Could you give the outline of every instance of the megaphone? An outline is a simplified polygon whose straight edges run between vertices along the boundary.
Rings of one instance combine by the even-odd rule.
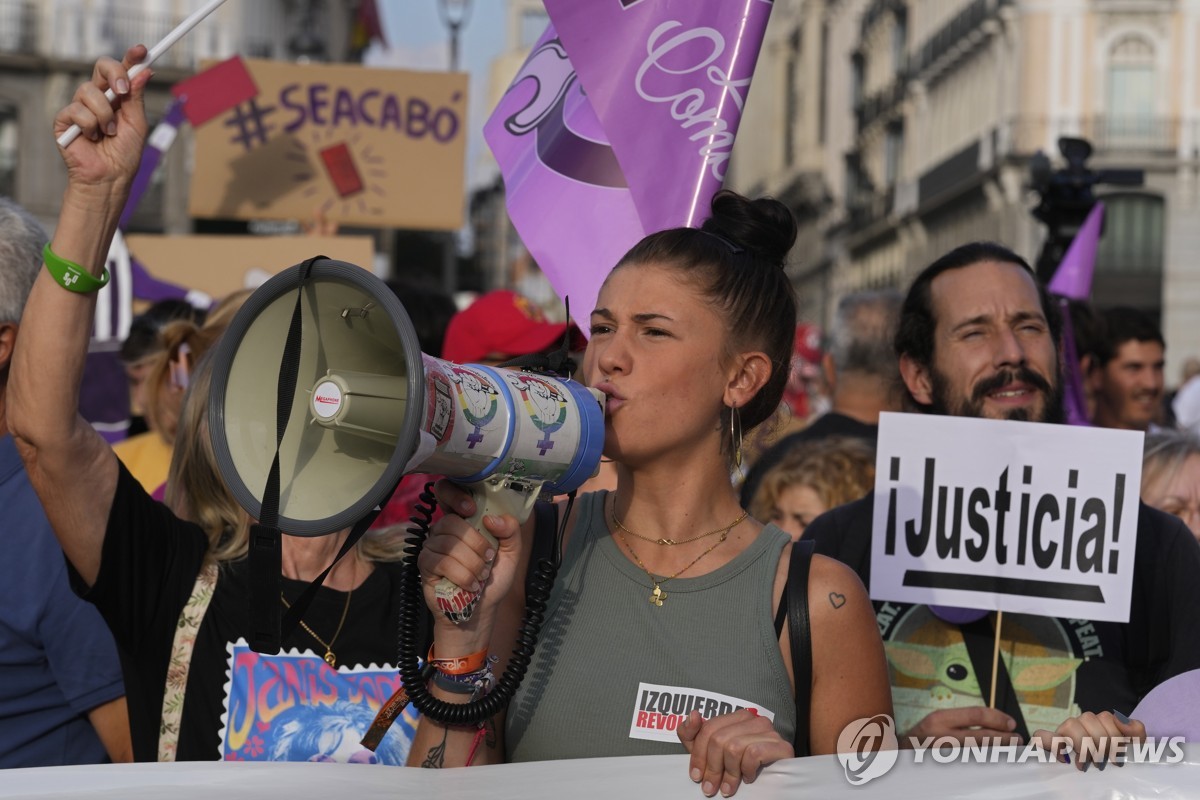
[[[480,523],[484,514],[511,513],[523,522],[540,494],[572,492],[597,471],[603,440],[602,396],[570,379],[478,365],[457,365],[420,353],[416,333],[402,304],[385,283],[357,265],[319,257],[276,274],[251,295],[233,319],[214,354],[208,421],[218,469],[236,499],[254,519],[263,519],[265,498],[279,530],[302,536],[326,535],[354,525],[387,498],[403,475],[414,471],[443,475],[470,486],[477,497],[475,527],[491,539]],[[439,588],[439,606],[456,622],[468,617],[478,596],[447,583]]]

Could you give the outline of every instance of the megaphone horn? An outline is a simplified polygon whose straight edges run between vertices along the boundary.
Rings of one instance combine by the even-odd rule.
[[[473,523],[483,534],[483,515],[509,513],[524,521],[542,490],[558,493],[573,491],[596,471],[603,443],[602,397],[574,381],[479,365],[458,365],[420,353],[416,333],[401,303],[387,285],[366,270],[345,262],[318,258],[279,273],[256,290],[236,314],[215,352],[208,422],[218,468],[237,501],[256,519],[262,518],[264,494],[278,450],[278,528],[291,534],[310,536],[333,533],[353,525],[385,500],[405,473],[417,471],[443,475],[472,486],[478,501]],[[477,597],[448,583],[439,590],[439,605],[456,622],[468,617]],[[286,370],[295,373],[279,385],[294,388],[290,396],[280,396],[273,379],[298,322],[299,335]]]

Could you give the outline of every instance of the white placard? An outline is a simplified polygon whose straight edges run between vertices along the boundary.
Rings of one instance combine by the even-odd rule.
[[[934,415],[889,413],[881,415],[878,441],[870,589],[872,599],[1019,612],[1058,617],[1123,622],[1128,621],[1135,552],[1143,435],[1139,432]]]
[[[629,738],[675,743],[679,741],[676,731],[693,709],[706,719],[735,712],[744,708],[769,720],[774,721],[774,712],[756,704],[728,695],[701,689],[651,684],[641,682],[638,689],[637,698],[632,714]]]

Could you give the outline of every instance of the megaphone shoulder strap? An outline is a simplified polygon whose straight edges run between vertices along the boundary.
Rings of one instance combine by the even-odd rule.
[[[795,690],[796,722],[794,750],[796,756],[806,756],[810,754],[809,723],[811,708],[812,667],[811,652],[811,633],[808,600],[808,580],[814,545],[812,541],[803,539],[793,545],[786,582],[775,620],[776,635],[781,635],[786,618],[788,626]]]
[[[559,516],[557,503],[545,501],[539,501],[535,504],[533,512],[535,524],[529,563],[530,567],[526,573],[526,596],[528,596],[536,572],[531,568],[543,559],[556,564],[556,555],[554,551],[556,542]]]

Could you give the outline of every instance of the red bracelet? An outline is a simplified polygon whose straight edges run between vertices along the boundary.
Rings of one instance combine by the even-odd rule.
[[[488,651],[486,649],[466,656],[447,658],[435,658],[432,644],[427,659],[439,672],[448,675],[461,675],[482,670],[487,666]]]

